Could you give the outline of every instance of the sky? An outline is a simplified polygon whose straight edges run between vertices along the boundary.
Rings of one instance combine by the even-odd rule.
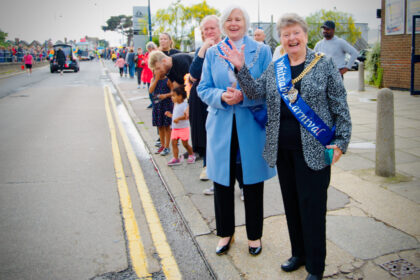
[[[8,34],[7,39],[12,40],[17,37],[28,42],[35,40],[43,42],[50,37],[54,43],[57,40],[64,40],[65,36],[69,40],[79,40],[86,35],[108,40],[113,45],[118,44],[122,36],[115,32],[103,32],[101,26],[106,24],[106,20],[112,16],[116,16],[121,14],[132,15],[133,6],[147,6],[148,0],[71,0],[67,1],[61,0],[14,0],[7,2],[7,8],[0,9],[0,29]],[[381,21],[376,18],[376,9],[381,8],[381,0],[246,0],[236,1],[216,0],[207,0],[207,4],[221,11],[230,4],[239,4],[249,13],[251,22],[258,22],[258,9],[260,21],[270,23],[272,14],[275,22],[284,13],[293,12],[305,17],[321,9],[342,11],[352,14],[356,22],[368,23],[370,29],[378,29]],[[159,9],[167,7],[176,0],[150,0],[151,11],[152,15]],[[186,6],[202,2],[201,0],[181,0],[182,4]]]

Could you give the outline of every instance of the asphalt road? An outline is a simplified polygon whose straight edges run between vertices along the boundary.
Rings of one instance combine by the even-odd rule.
[[[0,262],[0,279],[134,279],[126,232],[123,221],[111,142],[109,125],[106,118],[103,86],[109,84],[98,61],[81,63],[81,71],[77,73],[69,72],[62,75],[49,73],[49,68],[36,69],[31,76],[23,74],[0,80]],[[208,269],[200,255],[147,154],[142,154],[135,149],[168,243],[171,247],[175,260],[184,279],[212,279]],[[143,242],[152,279],[165,279],[160,257],[154,245],[134,181],[127,157],[119,136],[123,164],[135,215]],[[139,142],[135,131],[130,131],[129,136],[134,145]]]

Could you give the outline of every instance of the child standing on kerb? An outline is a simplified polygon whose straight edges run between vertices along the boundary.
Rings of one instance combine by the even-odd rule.
[[[116,60],[115,66],[116,66],[119,68],[120,78],[121,76],[122,78],[124,69],[125,61],[123,57],[120,57]]]
[[[173,109],[173,103],[171,99],[172,94],[170,89],[172,85],[168,78],[165,77],[165,74],[160,71],[155,71],[149,91],[152,95],[153,104],[152,108],[152,122],[153,126],[157,126],[161,145],[155,152],[155,154],[159,154],[165,156],[170,153],[169,147],[171,136],[171,118],[165,115],[167,111],[171,112]]]
[[[187,151],[189,156],[188,155],[187,163],[194,163],[196,158],[191,147],[188,142],[190,133],[190,126],[188,118],[186,112],[188,109],[188,104],[185,100],[187,96],[184,87],[176,87],[173,91],[172,96],[172,100],[174,104],[173,113],[166,111],[165,115],[172,118],[172,127],[171,138],[172,142],[173,158],[168,162],[168,166],[179,165],[183,162],[183,157],[179,158],[178,142],[180,138],[184,147]]]

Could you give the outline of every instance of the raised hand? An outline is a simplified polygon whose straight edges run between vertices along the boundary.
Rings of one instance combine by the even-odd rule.
[[[226,43],[222,42],[221,48],[222,48],[225,54],[225,56],[219,54],[220,57],[229,61],[233,64],[238,71],[242,68],[245,63],[244,51],[245,45],[241,45],[241,50],[239,51],[233,43],[233,42],[229,40],[229,42],[232,47],[232,50]]]

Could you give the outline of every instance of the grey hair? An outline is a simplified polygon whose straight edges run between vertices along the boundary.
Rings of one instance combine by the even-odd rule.
[[[230,5],[223,11],[220,17],[220,28],[224,35],[225,34],[226,36],[226,33],[223,26],[232,12],[233,10],[237,9],[241,11],[244,17],[245,23],[245,34],[243,35],[246,35],[250,27],[250,21],[249,14],[243,8],[238,5]]]
[[[150,41],[146,44],[146,48],[148,51],[149,48],[153,49],[157,49],[157,47],[155,43],[151,41]]]
[[[200,30],[202,30],[204,25],[207,21],[213,20],[219,25],[220,25],[220,21],[218,17],[215,15],[208,15],[204,17],[200,23]]]
[[[306,35],[308,32],[308,26],[305,20],[300,16],[295,13],[287,13],[289,14],[284,14],[278,21],[276,25],[276,27],[279,37],[281,36],[281,31],[283,28],[297,24],[301,26]]]

